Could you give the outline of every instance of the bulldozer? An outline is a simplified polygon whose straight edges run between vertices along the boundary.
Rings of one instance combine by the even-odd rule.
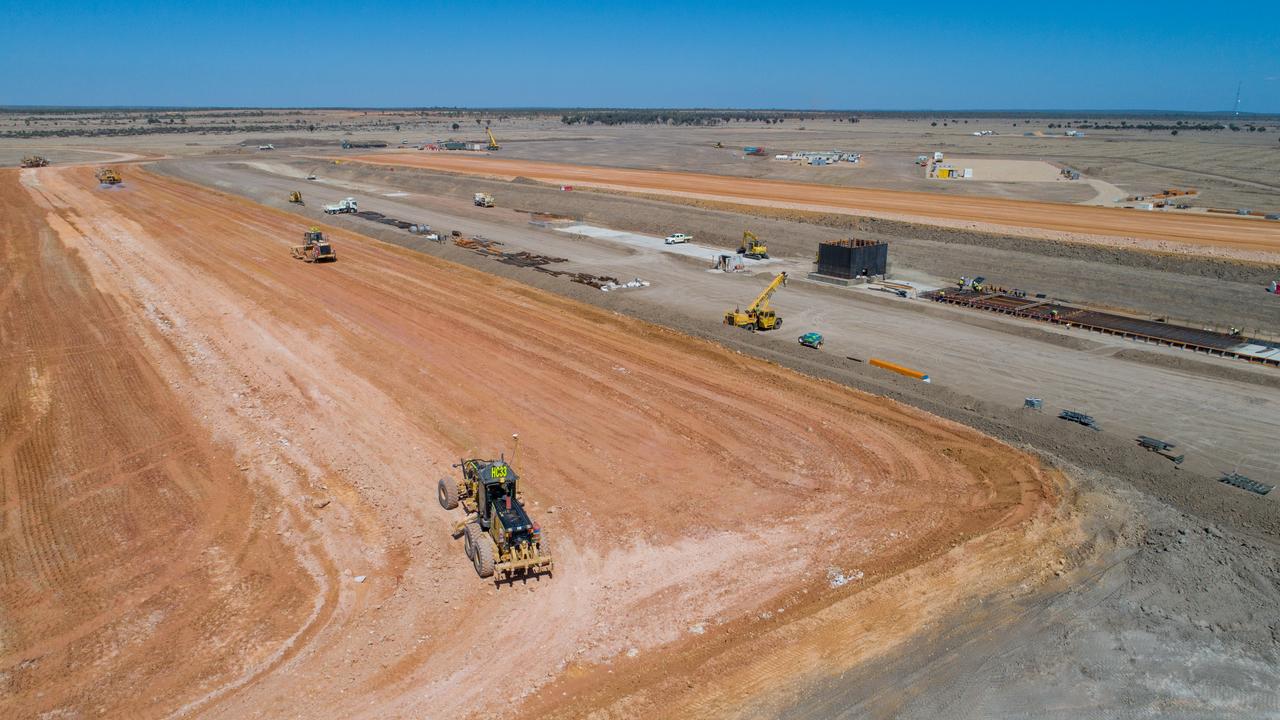
[[[302,196],[301,192],[297,191],[291,191],[289,198],[289,202],[294,204],[305,205]]]
[[[787,278],[787,272],[781,272],[773,280],[755,299],[749,307],[744,311],[737,309],[724,313],[724,324],[744,328],[752,332],[776,329],[782,327],[782,319],[769,306],[769,301],[773,293],[780,287],[786,284]]]
[[[530,519],[523,505],[518,486],[519,478],[514,468],[501,455],[498,460],[464,459],[451,467],[461,468],[461,479],[443,477],[438,482],[438,499],[443,508],[449,511],[461,505],[467,515],[453,528],[453,536],[464,538],[464,551],[480,578],[493,577],[496,583],[553,572],[553,560],[548,549],[546,535],[537,523]]]
[[[291,254],[294,258],[303,260],[308,263],[329,262],[336,262],[337,258],[336,253],[331,244],[326,240],[318,227],[313,227],[304,234],[304,245],[291,246]]]
[[[29,155],[23,157],[21,161],[21,168],[34,168],[45,167],[49,165],[49,161],[42,156],[36,155]]]
[[[100,183],[104,185],[115,185],[122,182],[122,177],[118,171],[113,168],[100,168],[96,171],[95,176]]]
[[[743,242],[737,252],[746,257],[759,260],[769,258],[767,247],[754,233],[749,230],[745,230],[743,234]]]

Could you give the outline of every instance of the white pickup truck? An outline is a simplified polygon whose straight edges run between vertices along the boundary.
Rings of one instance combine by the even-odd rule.
[[[348,197],[336,204],[325,205],[322,210],[327,214],[355,214],[358,210],[356,198]]]
[[[684,233],[675,233],[668,236],[664,239],[664,243],[668,245],[688,243],[692,241],[693,237]]]

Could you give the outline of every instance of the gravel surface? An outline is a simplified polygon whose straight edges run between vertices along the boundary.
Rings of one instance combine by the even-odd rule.
[[[939,194],[719,176],[703,173],[641,170],[513,160],[430,152],[403,152],[354,156],[353,160],[389,166],[412,167],[508,180],[525,177],[554,184],[580,185],[627,191],[826,212],[862,215],[951,227],[970,228],[1044,239],[1061,239],[1103,246],[1270,262],[1280,257],[1280,227],[1275,222],[1226,214],[1154,212],[986,197],[951,197]]]
[[[895,271],[913,271],[941,285],[953,282],[960,275],[984,275],[999,284],[1196,324],[1256,328],[1267,334],[1280,335],[1280,296],[1268,296],[1262,291],[1268,281],[1280,277],[1280,264],[1263,265],[1210,258],[1189,257],[995,235],[851,216],[767,210],[771,217],[752,217],[725,210],[731,205],[695,202],[719,207],[692,207],[670,199],[660,200],[575,191],[567,192],[529,181],[510,183],[445,174],[293,161],[296,167],[307,169],[323,168],[325,175],[360,182],[390,184],[437,197],[468,197],[479,190],[496,194],[502,207],[543,211],[620,229],[662,236],[675,231],[689,232],[700,240],[725,248],[737,248],[744,229],[753,229],[779,254],[812,258],[819,242],[856,234],[890,241],[890,261]]]
[[[904,648],[841,677],[816,679],[803,698],[775,715],[781,718],[811,719],[880,717],[957,719],[1024,716],[1032,707],[1037,718],[1280,718],[1280,618],[1274,610],[1280,605],[1280,555],[1273,544],[1259,542],[1129,491],[1096,493],[1097,478],[1081,485],[1095,517],[1108,518],[1091,530],[1092,541],[1084,551],[1097,556],[1035,594],[990,596],[961,609]]]

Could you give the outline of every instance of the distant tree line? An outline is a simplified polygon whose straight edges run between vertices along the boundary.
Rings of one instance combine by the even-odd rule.
[[[1184,130],[1217,131],[1228,129],[1228,125],[1215,122],[1188,122],[1178,121],[1172,124],[1151,122],[1139,123],[1131,123],[1124,121],[1118,123],[1108,123],[1083,121],[1076,124],[1077,129],[1094,130]]]
[[[253,132],[279,132],[285,130],[307,130],[307,125],[274,125],[252,124],[217,125],[174,125],[149,123],[142,126],[103,128],[53,128],[34,130],[17,130],[0,132],[0,137],[24,139],[58,137],[106,137],[166,134],[207,134]]]
[[[859,122],[859,116],[846,113],[789,111],[724,110],[702,110],[602,109],[598,110],[579,110],[565,111],[561,117],[561,123],[568,125],[586,125],[657,124],[695,126],[711,126],[734,122],[761,122],[767,124],[780,124],[789,119],[830,119],[855,123]]]

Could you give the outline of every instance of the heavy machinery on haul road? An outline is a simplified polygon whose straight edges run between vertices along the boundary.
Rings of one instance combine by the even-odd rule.
[[[487,193],[478,192],[473,195],[473,204],[478,207],[491,208],[495,206],[495,202],[493,196]]]
[[[304,234],[304,245],[292,246],[290,250],[292,257],[303,260],[309,263],[336,262],[336,252],[318,227],[313,227]]]
[[[291,191],[288,202],[305,206],[301,192],[297,191]]]
[[[749,230],[745,230],[743,234],[743,242],[737,252],[745,257],[759,260],[764,259],[769,259],[767,247],[754,233]]]
[[[122,177],[118,171],[113,168],[99,168],[95,173],[96,179],[103,185],[115,185],[122,182]]]
[[[358,212],[358,201],[353,197],[349,197],[342,200],[338,203],[323,206],[323,211],[327,214],[353,214]]]
[[[42,156],[36,155],[29,155],[23,157],[21,161],[21,168],[34,168],[45,167],[49,165],[49,161]]]
[[[553,572],[553,560],[549,552],[545,533],[526,513],[518,487],[519,476],[503,455],[499,460],[465,459],[452,467],[461,469],[461,479],[441,478],[438,484],[438,499],[443,508],[449,511],[461,505],[467,514],[453,529],[453,537],[463,536],[464,551],[480,578],[494,577],[495,582]]]
[[[736,308],[724,314],[724,324],[744,328],[752,332],[776,329],[782,327],[782,319],[769,306],[770,298],[778,288],[786,284],[787,272],[781,272],[773,280],[755,299],[745,311]]]

